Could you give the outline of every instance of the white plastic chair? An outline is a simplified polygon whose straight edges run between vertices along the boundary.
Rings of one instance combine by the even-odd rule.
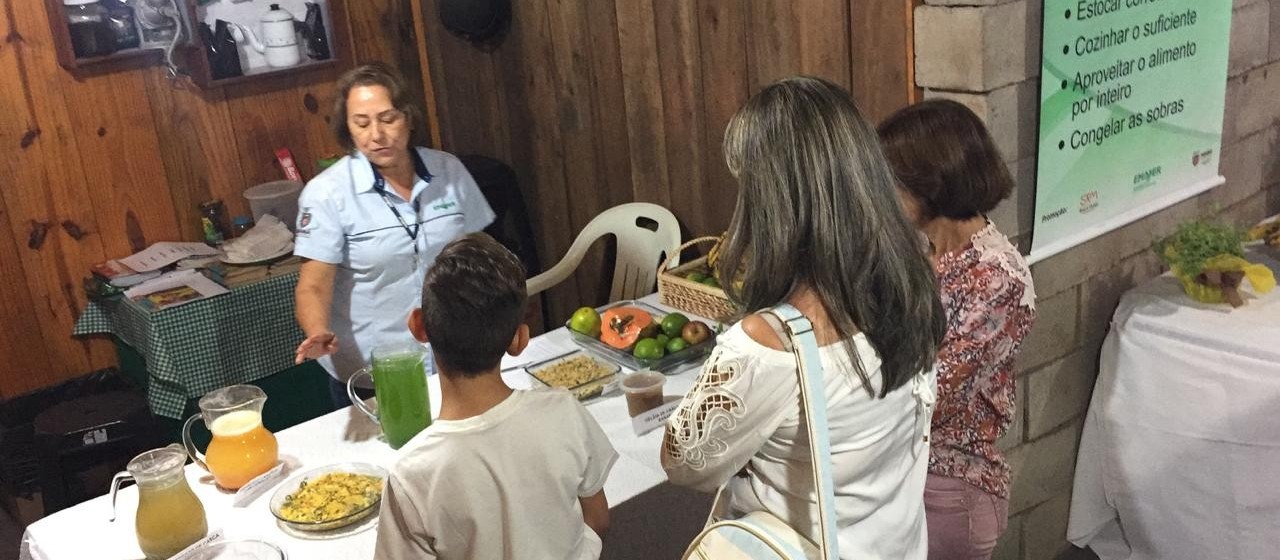
[[[564,257],[551,268],[527,281],[527,291],[530,296],[542,292],[568,278],[578,266],[587,251],[596,240],[607,235],[614,235],[617,240],[616,257],[609,302],[638,298],[652,292],[656,283],[657,269],[664,257],[676,251],[680,244],[680,233],[678,221],[668,209],[653,203],[625,203],[608,209],[591,220],[579,234]],[[657,223],[656,231],[641,225],[641,221],[646,219]],[[676,266],[679,260],[677,255],[670,266]]]

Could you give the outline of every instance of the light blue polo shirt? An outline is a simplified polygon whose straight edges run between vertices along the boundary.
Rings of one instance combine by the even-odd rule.
[[[375,187],[378,177],[369,161],[359,152],[343,158],[310,181],[300,195],[294,255],[337,265],[329,325],[339,340],[339,351],[317,360],[331,375],[342,382],[368,363],[370,353],[376,346],[414,342],[406,326],[409,312],[420,305],[422,284],[425,272],[447,243],[469,233],[481,231],[496,217],[469,173],[456,157],[444,152],[416,147],[417,177],[408,202],[387,185],[384,198]],[[391,201],[410,230],[418,223],[417,259],[410,234],[385,201]]]

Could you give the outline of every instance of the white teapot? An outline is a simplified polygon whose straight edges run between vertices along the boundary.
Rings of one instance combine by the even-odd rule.
[[[269,10],[260,18],[261,30],[261,42],[252,29],[242,25],[234,25],[233,30],[234,39],[243,44],[246,35],[252,48],[265,56],[268,65],[277,68],[291,67],[300,63],[301,57],[295,24],[296,20],[291,13],[283,9],[277,4],[271,4]]]

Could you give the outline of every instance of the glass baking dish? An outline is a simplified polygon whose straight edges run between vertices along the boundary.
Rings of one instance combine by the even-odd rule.
[[[567,389],[580,400],[587,400],[609,392],[610,385],[616,382],[620,369],[618,365],[580,350],[575,350],[570,353],[529,365],[525,369],[530,375],[547,386]],[[583,361],[596,371],[577,374],[557,375],[556,369],[578,360]]]
[[[635,357],[630,350],[621,350],[608,345],[595,338],[569,329],[567,320],[565,326],[575,343],[588,352],[632,370],[652,370],[671,375],[682,365],[706,357],[715,344],[717,336],[716,329],[708,325],[711,334],[706,340],[673,354],[669,354],[657,359],[644,359]],[[668,313],[660,310],[646,303],[636,300],[625,300],[597,308],[600,313],[612,308],[624,306],[637,307],[651,314],[655,323],[660,323]],[[691,317],[690,320],[698,320]]]
[[[377,513],[381,500],[382,486],[388,475],[387,471],[379,466],[366,463],[351,462],[330,465],[310,470],[297,475],[283,483],[275,492],[270,501],[269,508],[272,514],[282,523],[293,529],[310,532],[328,531],[353,524]],[[369,476],[377,479],[377,493],[364,503],[345,512],[315,519],[300,520],[289,518],[284,508],[293,497],[299,496],[300,491],[309,483],[313,483],[328,474],[347,474]],[[335,490],[335,496],[342,490]]]

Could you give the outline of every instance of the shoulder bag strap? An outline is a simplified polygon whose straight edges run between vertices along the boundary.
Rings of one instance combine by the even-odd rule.
[[[790,304],[783,303],[766,311],[782,321],[791,343],[791,350],[796,355],[802,404],[804,410],[811,453],[812,474],[817,488],[817,504],[821,520],[819,545],[826,560],[839,560],[835,506],[834,484],[830,469],[832,460],[831,454],[823,371],[818,345],[810,321],[798,310]]]

